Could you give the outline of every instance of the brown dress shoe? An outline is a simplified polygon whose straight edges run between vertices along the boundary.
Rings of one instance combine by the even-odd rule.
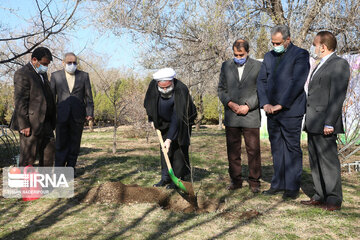
[[[325,204],[323,202],[312,199],[305,201],[300,201],[301,204],[306,205],[317,206]]]
[[[227,188],[227,190],[231,191],[234,190],[241,188],[242,188],[242,184],[237,184],[231,183]]]
[[[336,211],[341,209],[341,206],[334,205],[330,204],[325,204],[321,206],[319,206],[323,209],[329,211]]]
[[[260,191],[260,187],[256,186],[250,186],[250,189],[252,193],[259,193]]]

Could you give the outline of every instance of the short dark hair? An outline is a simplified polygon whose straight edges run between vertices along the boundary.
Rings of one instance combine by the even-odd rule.
[[[45,47],[39,47],[35,49],[32,53],[31,58],[35,58],[34,57],[39,61],[44,57],[51,61],[53,60],[52,57],[52,55],[49,49]]]
[[[289,36],[290,38],[290,30],[288,26],[284,25],[278,25],[274,26],[271,30],[271,36],[272,36],[279,32],[282,34],[283,40],[286,40]]]
[[[320,44],[322,44],[326,45],[329,51],[335,51],[335,50],[337,46],[337,42],[336,38],[334,34],[328,31],[321,31],[315,35],[320,37]]]
[[[250,48],[248,41],[244,39],[240,38],[236,40],[233,44],[233,51],[236,47],[237,50],[239,50],[243,47],[247,53],[248,51],[249,53],[249,46]]]

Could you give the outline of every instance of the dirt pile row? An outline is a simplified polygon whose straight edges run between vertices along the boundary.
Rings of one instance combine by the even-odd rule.
[[[121,204],[144,203],[155,203],[164,209],[179,212],[196,212],[200,213],[207,212],[213,212],[221,209],[222,205],[218,201],[210,200],[200,197],[197,198],[198,209],[188,200],[176,192],[152,187],[143,187],[136,185],[126,185],[120,182],[107,182],[89,190],[82,202],[89,203],[112,203]]]

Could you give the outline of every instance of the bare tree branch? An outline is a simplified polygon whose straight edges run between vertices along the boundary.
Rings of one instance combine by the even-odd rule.
[[[11,63],[15,60],[27,54],[50,38],[52,36],[58,34],[62,32],[69,27],[69,23],[73,17],[78,6],[81,0],[77,0],[71,12],[65,17],[61,17],[60,20],[55,20],[51,14],[50,15],[53,20],[47,28],[44,17],[44,10],[46,9],[51,12],[49,6],[52,1],[48,1],[42,9],[38,0],[36,0],[36,3],[39,15],[40,21],[40,26],[41,30],[35,31],[35,33],[27,33],[17,37],[8,38],[0,39],[0,41],[5,41],[8,51],[10,51],[13,57],[9,57],[8,54],[0,53],[0,56],[6,56],[0,60],[0,64]],[[11,43],[18,40],[23,40],[24,44],[24,48],[20,52],[11,50]],[[32,38],[39,35],[44,35],[34,41],[35,42],[30,42]],[[31,43],[30,47],[25,43]]]

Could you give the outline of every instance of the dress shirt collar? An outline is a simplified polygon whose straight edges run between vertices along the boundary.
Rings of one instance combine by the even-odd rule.
[[[34,69],[35,71],[40,77],[43,83],[44,83],[44,80],[42,74],[38,73],[37,69],[35,67],[30,60],[30,63]]]
[[[335,52],[333,52],[329,54],[321,59],[320,64],[322,64],[326,62]]]
[[[38,73],[40,75],[35,67],[32,63],[31,60],[29,63],[31,64],[37,74]]]

